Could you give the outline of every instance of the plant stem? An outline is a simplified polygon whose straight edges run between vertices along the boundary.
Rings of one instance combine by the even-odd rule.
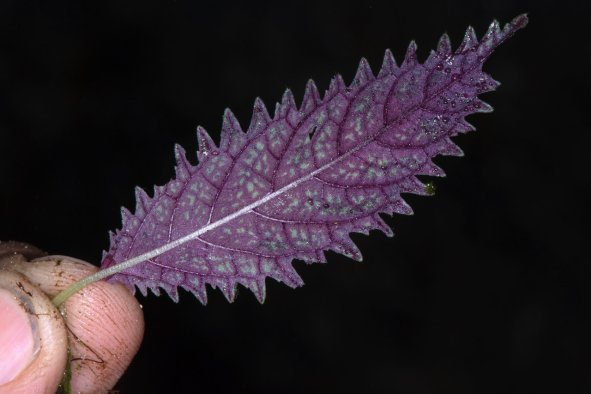
[[[107,270],[101,270],[78,281],[69,286],[58,294],[52,299],[52,303],[58,308],[71,296],[86,286],[105,277],[106,276],[102,274]]]
[[[83,278],[80,280],[72,284],[58,294],[52,299],[52,303],[58,308],[71,296],[83,288],[90,284],[103,279],[114,274],[132,266],[142,261],[146,260],[145,254],[123,262],[102,270],[100,270],[93,274]],[[151,256],[147,258],[154,257]]]

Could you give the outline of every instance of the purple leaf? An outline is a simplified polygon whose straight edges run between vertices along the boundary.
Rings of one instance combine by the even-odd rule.
[[[292,265],[293,258],[309,262],[325,262],[324,251],[332,250],[360,261],[362,255],[349,237],[350,232],[367,233],[376,228],[391,236],[391,230],[380,218],[379,213],[411,214],[412,210],[401,197],[402,193],[431,194],[431,188],[420,182],[416,175],[444,176],[444,172],[431,161],[437,155],[462,155],[462,151],[449,138],[474,129],[464,119],[468,114],[491,111],[491,107],[477,98],[478,94],[494,90],[499,84],[480,69],[483,63],[496,47],[527,23],[527,16],[521,15],[501,29],[495,20],[480,43],[470,26],[458,49],[453,53],[447,34],[441,38],[436,51],[432,51],[423,65],[417,61],[415,43],[411,41],[401,66],[397,65],[390,51],[386,51],[382,66],[376,77],[365,59],[361,60],[357,73],[349,87],[338,74],[322,98],[312,80],[307,85],[302,103],[298,109],[290,90],[286,91],[271,117],[261,99],[256,100],[250,125],[245,133],[230,110],[224,114],[219,148],[203,128],[197,128],[199,165],[193,166],[186,158],[184,149],[176,145],[176,178],[165,185],[155,187],[153,198],[138,188],[136,192],[137,207],[134,215],[122,208],[122,229],[111,234],[111,247],[104,255],[102,267],[107,268],[133,258],[135,264],[110,277],[133,289],[136,285],[144,295],[149,287],[157,295],[161,287],[176,301],[178,287],[185,288],[206,304],[206,284],[220,288],[228,300],[233,301],[238,283],[252,290],[261,303],[265,297],[265,278],[271,277],[292,287],[303,285]]]

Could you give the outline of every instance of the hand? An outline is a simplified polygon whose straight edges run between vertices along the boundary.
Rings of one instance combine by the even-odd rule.
[[[92,284],[83,289],[65,302],[61,313],[51,302],[51,298],[71,283],[96,271],[96,267],[88,263],[65,256],[52,256],[40,257],[44,253],[29,245],[12,242],[0,243],[0,393],[54,393],[63,378],[68,356],[68,346],[71,353],[72,392],[93,393],[106,392],[113,387],[125,370],[138,350],[143,336],[144,324],[141,307],[135,298],[124,286],[117,284],[113,285],[103,281]]]

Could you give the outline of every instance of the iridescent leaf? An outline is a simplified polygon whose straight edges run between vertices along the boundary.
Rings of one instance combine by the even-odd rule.
[[[302,103],[298,109],[291,92],[286,90],[272,117],[261,100],[256,99],[250,125],[245,133],[229,109],[224,114],[219,148],[203,128],[197,130],[199,164],[195,167],[186,159],[184,149],[175,146],[176,177],[165,185],[155,187],[152,198],[139,188],[136,192],[137,207],[134,214],[122,209],[123,228],[111,234],[111,245],[103,260],[103,269],[134,258],[138,263],[112,276],[110,281],[119,281],[133,289],[136,285],[144,295],[149,288],[158,295],[161,287],[176,301],[178,286],[192,292],[203,303],[207,301],[206,285],[221,289],[228,300],[234,300],[238,283],[249,288],[262,303],[265,297],[265,278],[271,277],[292,287],[301,286],[303,282],[292,266],[292,260],[299,259],[309,263],[325,261],[324,251],[331,250],[361,261],[361,254],[349,237],[352,232],[366,233],[376,228],[391,236],[391,231],[378,214],[411,214],[412,210],[401,197],[402,193],[431,195],[434,187],[418,181],[417,175],[443,176],[444,172],[431,161],[437,155],[462,155],[462,151],[451,141],[451,137],[474,129],[464,118],[476,112],[490,112],[491,108],[476,96],[494,90],[499,84],[481,70],[482,65],[494,49],[527,23],[527,16],[521,15],[501,29],[496,20],[479,43],[472,27],[468,29],[458,49],[454,53],[446,34],[422,65],[417,61],[415,42],[410,43],[401,66],[397,65],[390,51],[386,51],[382,67],[376,77],[365,59],[361,60],[357,73],[348,87],[337,74],[323,98],[312,81],[308,82]]]

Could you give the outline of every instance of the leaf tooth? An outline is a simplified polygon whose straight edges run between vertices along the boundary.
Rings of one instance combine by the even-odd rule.
[[[481,44],[479,48],[479,55],[488,56],[492,50],[496,47],[499,42],[501,38],[501,32],[499,23],[497,20],[493,20],[493,22],[489,26],[487,31],[483,37]]]
[[[207,305],[208,301],[207,294],[207,292],[205,288],[201,291],[202,290],[196,291],[192,291],[192,293],[203,305]]]
[[[391,200],[389,207],[392,211],[393,212],[397,214],[408,215],[413,215],[414,213],[412,207],[399,195],[392,199]]]
[[[401,184],[403,193],[409,193],[419,195],[428,195],[426,189],[426,185],[419,180],[419,179],[414,176],[410,176],[405,179]]]
[[[228,302],[233,303],[237,295],[238,290],[237,289],[237,284],[232,282],[231,280],[224,280],[219,286],[222,293],[227,300]]]
[[[378,77],[382,77],[387,75],[392,74],[398,70],[398,66],[397,65],[394,57],[390,49],[386,49],[384,56],[382,65],[378,75]]]
[[[336,225],[336,226],[332,228],[331,234],[331,238],[333,241],[333,248],[336,252],[344,255],[357,261],[362,261],[362,255],[357,247],[351,239],[349,235],[351,232],[356,231],[354,222],[344,227]]]
[[[318,104],[321,100],[319,92],[317,87],[312,79],[309,79],[306,85],[304,96],[301,107],[302,111],[307,114],[311,112]]]
[[[283,94],[280,104],[276,106],[275,114],[274,119],[284,118],[287,117],[290,111],[297,110],[297,107],[294,99],[293,94],[290,89],[286,89]]]
[[[115,232],[109,230],[108,235],[110,245],[114,245],[117,243],[116,234]],[[109,253],[105,250],[103,250],[103,253],[101,261],[101,265],[103,265],[106,257],[108,254]]]
[[[402,69],[407,68],[415,66],[417,63],[417,54],[416,56],[417,46],[415,40],[412,40],[409,44],[406,52],[405,57],[401,66]]]
[[[253,279],[248,281],[245,285],[255,296],[259,303],[262,304],[264,303],[266,296],[266,287],[264,277],[261,279]]]
[[[238,120],[230,108],[226,108],[224,112],[222,124],[222,133],[227,133],[231,134],[236,133],[244,133],[242,129]]]
[[[150,204],[151,200],[147,194],[141,187],[137,186],[136,185],[135,189],[136,209],[135,214],[141,217],[146,213],[148,205]]]
[[[214,142],[211,137],[207,132],[202,126],[198,126],[197,128],[198,150],[197,154],[199,162],[204,161],[206,157],[210,154],[217,155],[217,148]]]
[[[465,133],[476,130],[476,128],[471,124],[464,119],[461,119],[454,128],[453,131],[456,133]]]
[[[305,252],[299,252],[294,258],[298,259],[306,263],[307,264],[311,264],[317,262],[315,253]]]
[[[163,283],[160,283],[160,287],[164,290],[175,303],[178,303],[179,299],[178,289],[177,286]]]
[[[371,81],[375,80],[375,77],[368,62],[366,58],[361,58],[360,62],[353,81],[351,85],[364,85]]]
[[[437,147],[438,154],[451,156],[462,157],[465,155],[461,148],[448,138],[443,138]]]
[[[255,100],[253,107],[253,111],[250,124],[247,130],[247,134],[250,135],[256,134],[269,124],[271,118],[265,105],[261,98],[257,97]]]
[[[438,177],[445,177],[446,175],[443,169],[438,166],[431,161],[427,161],[422,167],[420,172],[422,175],[426,175]]]
[[[440,63],[441,55],[437,52],[433,50],[430,50],[428,58],[425,60],[424,65],[429,68],[434,68]]]
[[[318,250],[316,253],[316,261],[319,263],[327,263],[326,257],[323,251],[324,250]]]
[[[363,261],[363,257],[360,251],[356,245],[354,244],[353,243],[353,247],[348,250],[348,252],[350,256],[349,257],[356,261],[361,262]]]
[[[489,78],[489,87],[487,91],[492,91],[499,87],[501,84],[502,83],[498,81],[488,75],[487,75]]]
[[[478,41],[477,36],[473,27],[472,26],[468,26],[464,35],[464,38],[457,51],[459,53],[467,51],[477,47],[478,45]]]
[[[477,83],[472,85],[477,88],[476,93],[478,95],[486,92],[493,91],[499,86],[500,86],[500,82],[495,80],[489,75],[485,73],[481,73]]]
[[[204,280],[199,277],[198,275],[194,275],[194,279],[190,279],[186,282],[190,284],[183,284],[181,287],[190,292],[204,305],[206,305],[208,300],[207,297],[207,291]]]
[[[498,20],[494,19],[489,26],[488,30],[485,34],[486,37],[493,37],[496,39],[501,35],[500,22],[499,24]]]
[[[379,230],[384,233],[387,237],[393,237],[394,235],[393,231],[389,225],[380,217],[379,213],[375,213],[373,216],[373,219],[378,230]]]
[[[266,285],[264,279],[263,280],[257,281],[257,289],[254,293],[257,299],[261,304],[265,302],[266,296]]]
[[[243,137],[245,133],[243,131],[241,127],[239,122],[232,111],[227,107],[224,112],[222,123],[221,131],[220,144],[220,148],[225,151],[229,151],[233,140],[236,136]]]
[[[121,207],[121,211],[122,225],[124,227],[126,226],[129,220],[133,215],[131,213],[127,208],[123,207]],[[112,233],[110,232],[109,234],[111,235]]]
[[[288,88],[287,87],[282,96],[282,104],[290,109],[296,109],[296,105],[292,91]]]
[[[358,224],[358,222],[356,222],[356,228],[351,232],[353,232],[366,235],[366,236],[369,235],[369,231],[374,228],[373,227],[369,228],[366,226],[360,223],[361,221],[360,219]],[[372,220],[372,225],[374,225],[373,221]],[[358,225],[358,229],[357,227]]]
[[[263,117],[267,122],[271,120],[270,116],[266,107],[263,100],[259,97],[256,97],[254,103],[253,108],[253,112]]]
[[[281,271],[281,277],[280,281],[293,288],[302,286],[304,282],[296,271],[293,267],[292,263],[292,259],[289,257],[283,257],[276,260],[278,266]]]
[[[180,144],[176,143],[174,145],[174,153],[177,164],[184,164],[185,161],[186,163],[186,156],[185,158],[186,151]]]
[[[333,77],[327,90],[325,95],[325,99],[328,97],[333,97],[337,95],[337,94],[346,90],[346,85],[343,79],[342,75],[338,74],[334,77]]]
[[[483,113],[488,113],[493,112],[494,108],[487,103],[477,98],[472,102],[472,107],[474,108],[474,112]]]
[[[445,56],[449,56],[452,52],[452,48],[451,41],[448,34],[444,33],[441,37],[438,43],[437,47],[437,51],[440,55]]]
[[[161,291],[160,287],[154,284],[153,284],[148,287],[148,288],[156,297],[157,295],[157,297],[161,295]]]
[[[192,171],[192,166],[188,161],[186,157],[186,152],[184,148],[179,144],[175,144],[174,149],[175,159],[177,164],[175,168],[177,179],[183,181],[187,181],[191,176]]]
[[[142,282],[139,281],[133,284],[136,286],[133,286],[134,293],[135,293],[135,289],[137,286],[137,288],[144,297],[146,297],[148,294],[148,288],[146,284]],[[156,292],[152,290],[155,295],[159,295],[159,292],[156,294]]]
[[[157,200],[159,199],[165,194],[166,186],[158,185],[154,185],[153,188],[153,200]]]
[[[335,246],[335,250],[339,253],[356,261],[360,262],[364,261],[361,253],[357,246],[353,242],[348,236],[342,238],[337,242]]]

